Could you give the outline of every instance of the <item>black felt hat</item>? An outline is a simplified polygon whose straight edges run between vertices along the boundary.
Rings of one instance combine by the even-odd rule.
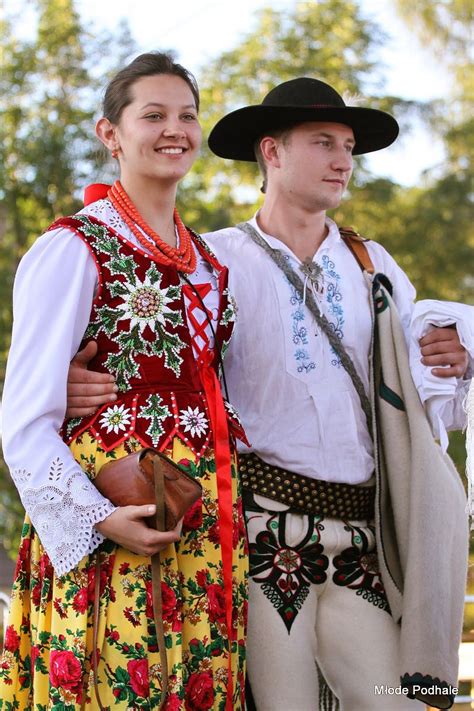
[[[378,150],[388,146],[396,139],[399,129],[397,122],[391,115],[383,111],[346,105],[343,99],[331,86],[317,79],[302,77],[282,83],[269,92],[260,104],[244,107],[234,111],[223,117],[213,128],[209,137],[209,147],[217,156],[236,160],[255,161],[254,145],[256,140],[267,132],[305,122],[317,121],[341,123],[352,128],[355,139],[354,155],[362,154]]]

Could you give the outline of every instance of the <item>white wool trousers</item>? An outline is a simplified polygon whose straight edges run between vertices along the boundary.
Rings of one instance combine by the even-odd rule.
[[[322,711],[329,708],[344,711],[420,711],[426,706],[401,694],[398,657],[399,647],[399,627],[392,619],[378,570],[373,526],[365,522],[346,521],[283,512],[246,510],[250,551],[250,579],[247,651],[248,675],[257,711]],[[328,686],[338,700],[332,699]]]

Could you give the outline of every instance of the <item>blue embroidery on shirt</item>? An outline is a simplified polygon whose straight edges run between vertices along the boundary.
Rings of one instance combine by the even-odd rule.
[[[303,347],[309,344],[305,322],[305,313],[302,304],[302,298],[290,283],[291,295],[290,301],[291,305],[296,307],[292,314],[293,324],[292,322],[293,343],[298,346],[294,352],[294,356],[297,363],[297,369],[298,373],[308,373],[316,367],[315,361],[311,360],[309,352]]]
[[[326,254],[322,258],[322,264],[326,281],[326,300],[329,306],[328,313],[335,318],[329,320],[334,331],[340,340],[342,340],[344,333],[342,328],[345,322],[343,308],[341,304],[342,300],[342,295],[340,289],[340,276],[335,270],[335,264]],[[332,347],[331,349],[334,357],[331,361],[331,364],[338,367],[342,365],[339,357]]]

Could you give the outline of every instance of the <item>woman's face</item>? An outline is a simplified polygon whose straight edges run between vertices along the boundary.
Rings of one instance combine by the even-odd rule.
[[[148,179],[166,183],[176,183],[189,171],[201,146],[202,134],[194,98],[190,88],[184,80],[174,75],[163,74],[140,78],[130,88],[132,101],[122,112],[119,123],[114,130],[117,143],[122,180],[130,181]]]

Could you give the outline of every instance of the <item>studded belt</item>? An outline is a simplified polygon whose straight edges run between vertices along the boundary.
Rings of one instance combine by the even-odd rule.
[[[266,463],[254,453],[239,455],[239,471],[244,493],[254,493],[286,505],[292,510],[298,513],[321,515],[332,518],[352,520],[371,520],[374,516],[375,487],[331,482],[306,477]],[[248,495],[243,499],[251,505]]]

